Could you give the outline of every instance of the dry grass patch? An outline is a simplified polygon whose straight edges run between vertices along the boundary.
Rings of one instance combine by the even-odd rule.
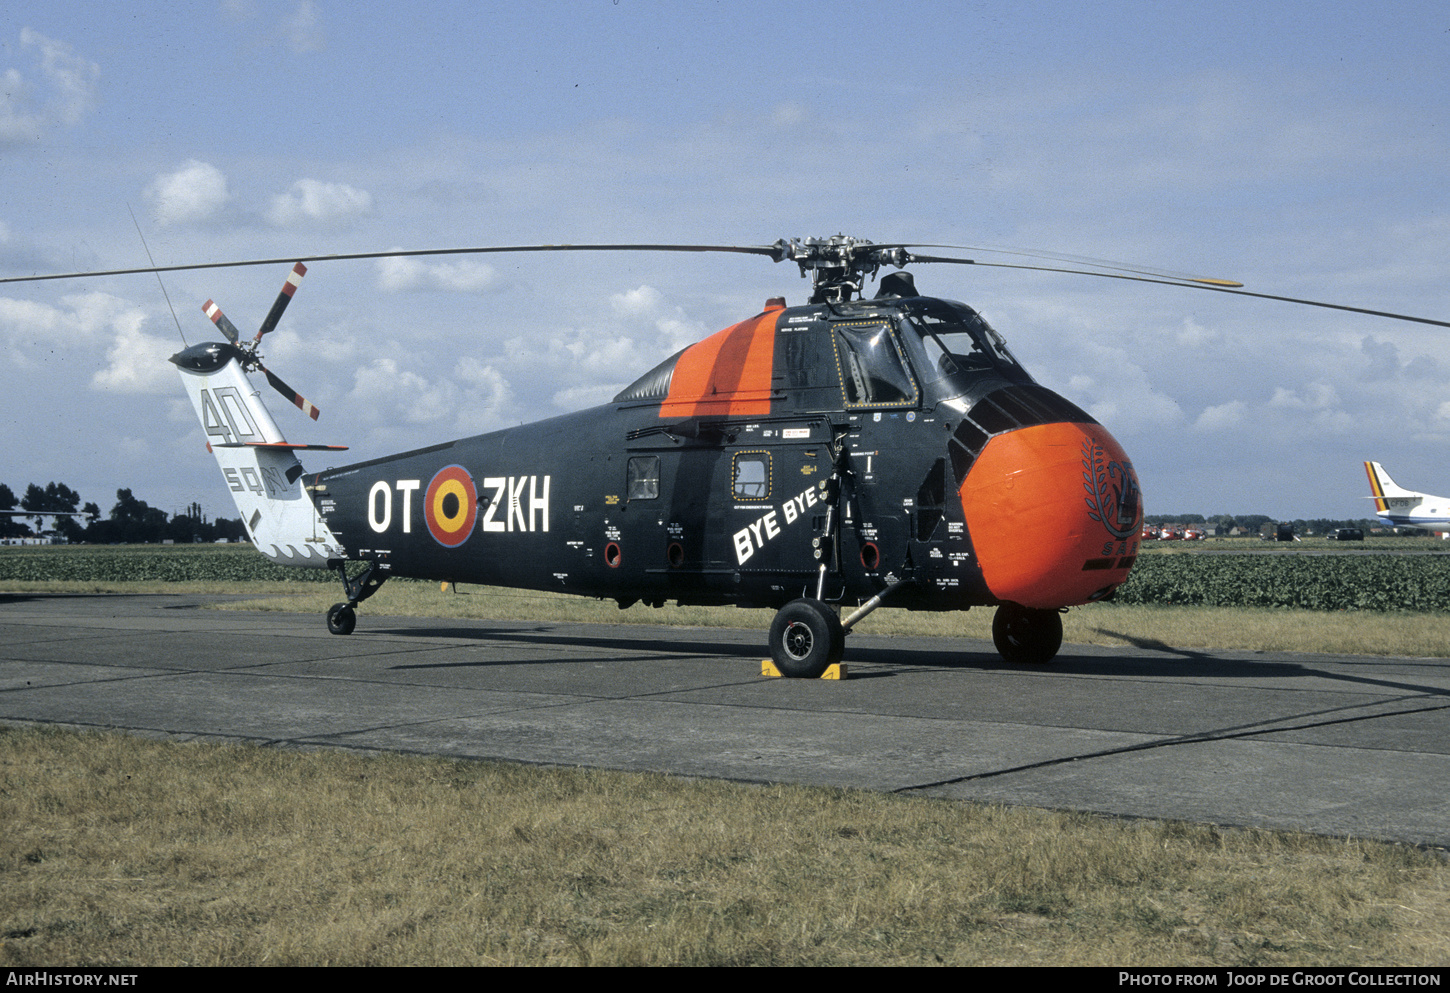
[[[1332,612],[1246,608],[1117,605],[1109,603],[1071,609],[1064,617],[1065,641],[1072,644],[1129,645],[1170,649],[1215,649],[1428,657],[1443,657],[1450,642],[1450,615],[1422,613]],[[443,593],[437,583],[389,582],[360,608],[359,626],[366,627],[368,614],[451,618],[732,627],[765,630],[773,612],[729,607],[680,607],[650,608],[640,603],[621,611],[614,602],[561,594],[464,585],[455,593]],[[993,607],[960,612],[932,613],[882,608],[863,621],[858,630],[866,634],[937,636],[990,640]],[[291,588],[283,595],[217,603],[216,609],[322,613],[341,598],[337,589]]]
[[[1430,853],[1368,842],[959,804],[854,791],[687,781],[659,776],[427,759],[156,742],[127,736],[6,728],[0,736],[0,956],[3,965],[500,964],[1215,964],[1444,964],[1450,960],[1450,866]]]

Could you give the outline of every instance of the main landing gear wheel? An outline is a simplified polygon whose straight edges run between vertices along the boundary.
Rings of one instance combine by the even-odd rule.
[[[796,678],[819,678],[828,667],[839,662],[843,654],[845,634],[836,612],[819,600],[803,598],[789,603],[777,612],[770,629],[769,644],[773,662],[783,676]]]
[[[347,635],[353,632],[356,625],[356,614],[354,609],[346,603],[337,603],[330,608],[327,613],[327,625],[330,632],[335,635]]]
[[[999,652],[1006,661],[1016,663],[1045,664],[1054,658],[1062,644],[1063,630],[1061,615],[1055,610],[1026,608],[1007,602],[998,608],[993,621],[993,640]]]

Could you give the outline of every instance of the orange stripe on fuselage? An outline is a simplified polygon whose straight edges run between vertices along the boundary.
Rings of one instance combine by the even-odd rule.
[[[775,330],[781,308],[772,308],[755,317],[719,332],[687,349],[680,357],[673,372],[669,394],[662,403],[659,416],[668,418],[710,415],[737,416],[762,416],[770,414]]]
[[[1378,512],[1384,512],[1388,510],[1388,506],[1384,498],[1383,490],[1375,473],[1371,462],[1365,460],[1364,465],[1369,480],[1372,493],[1375,498],[1376,508]]]

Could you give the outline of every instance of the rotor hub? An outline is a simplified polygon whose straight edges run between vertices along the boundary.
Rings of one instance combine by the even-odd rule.
[[[840,234],[828,238],[784,239],[775,242],[775,261],[793,260],[800,268],[803,279],[808,273],[813,283],[812,303],[836,303],[848,301],[859,294],[866,280],[872,278],[883,264],[903,267],[911,261],[911,255],[900,245],[877,245],[868,240]]]

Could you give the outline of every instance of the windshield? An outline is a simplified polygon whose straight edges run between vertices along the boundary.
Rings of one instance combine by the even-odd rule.
[[[931,305],[909,310],[905,326],[916,332],[926,359],[920,375],[927,382],[947,380],[964,391],[980,373],[990,372],[1014,382],[1031,382],[1030,378],[1008,349],[1005,340],[974,311],[964,305],[933,301]]]

